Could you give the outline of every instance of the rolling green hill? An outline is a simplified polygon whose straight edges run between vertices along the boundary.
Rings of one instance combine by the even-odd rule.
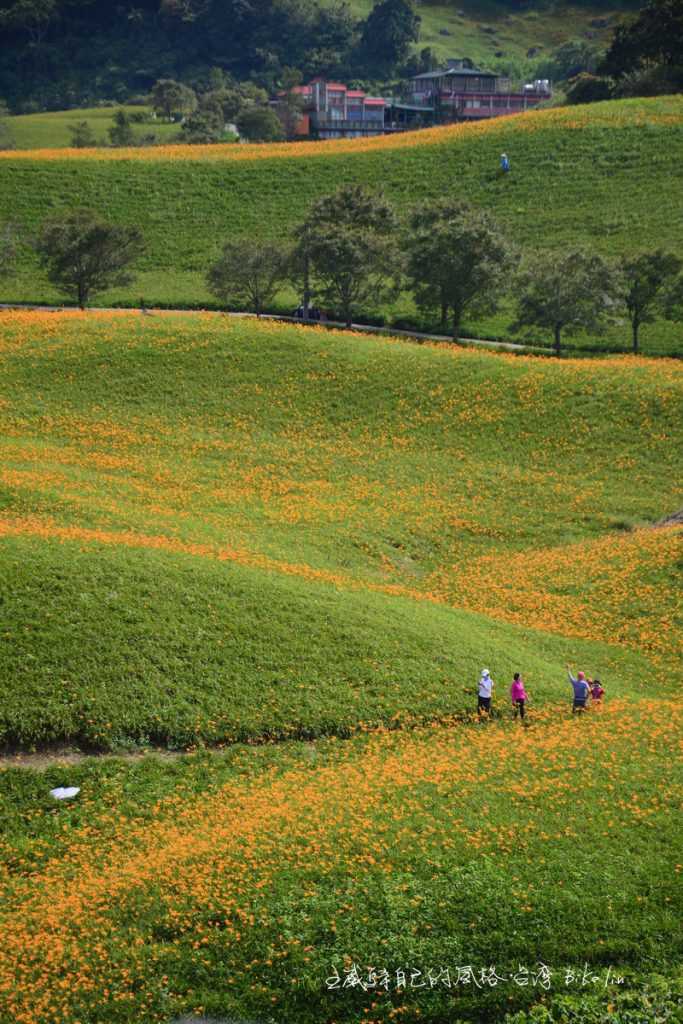
[[[189,1016],[283,1024],[395,1024],[396,1020],[469,1024],[627,1024],[653,1018],[675,1020],[681,1005],[678,806],[682,780],[673,753],[681,725],[680,527],[651,527],[681,505],[683,366],[678,360],[623,357],[555,360],[468,350],[208,314],[49,313],[0,311],[0,744],[42,751],[45,770],[31,772],[0,755],[0,1024],[166,1024]],[[154,743],[190,749],[181,758],[75,759],[50,754],[64,743],[117,752]],[[565,662],[602,678],[606,703],[572,716]],[[475,683],[484,664],[496,679],[493,720],[475,721]],[[511,672],[522,670],[531,699],[524,727],[509,714]],[[76,799],[56,802],[51,788],[78,786]]]
[[[90,205],[116,221],[139,224],[149,245],[133,287],[104,296],[102,303],[138,304],[141,294],[149,305],[210,305],[203,279],[207,267],[225,240],[241,235],[286,238],[313,199],[345,183],[359,182],[386,193],[402,214],[422,198],[456,194],[490,209],[519,247],[554,249],[582,242],[608,255],[661,245],[678,252],[683,244],[677,197],[681,190],[683,99],[671,97],[550,110],[482,124],[430,130],[392,138],[308,145],[217,147],[165,147],[141,151],[51,151],[0,155],[0,218],[18,220],[30,233],[48,215],[78,205]],[[15,277],[2,283],[4,300],[55,301],[57,297],[26,252]],[[646,352],[680,351],[680,329],[660,322],[643,332]],[[470,334],[505,337],[511,317],[508,310],[496,318],[467,323]],[[416,319],[409,301],[403,300],[391,309],[367,311],[389,319]],[[502,180],[498,175],[498,157],[503,148],[511,156],[512,172]],[[592,343],[625,343],[624,328],[616,328]],[[282,295],[281,308],[289,310],[296,296]]]
[[[577,657],[609,668],[615,694],[643,695],[645,679],[671,689],[672,633],[661,630],[675,603],[676,530],[632,530],[680,506],[682,369],[675,363],[597,361],[565,364],[428,347],[219,317],[3,314],[5,404],[0,407],[2,443],[0,543],[4,636],[0,661],[0,738],[11,745],[77,740],[95,747],[153,740],[170,744],[340,732],[409,715],[419,719],[467,712],[471,682],[486,661],[505,676],[524,663],[540,700],[553,701],[562,695],[562,664]]]

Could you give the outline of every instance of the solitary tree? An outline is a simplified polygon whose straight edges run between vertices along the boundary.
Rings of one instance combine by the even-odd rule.
[[[351,326],[354,312],[364,303],[370,300],[377,302],[388,289],[398,270],[399,258],[395,237],[396,221],[392,208],[383,197],[374,195],[360,186],[342,186],[335,193],[321,198],[313,204],[306,220],[298,229],[295,250],[295,274],[299,280],[303,270],[313,278],[317,290],[329,304],[339,308],[347,326]]]
[[[120,109],[115,113],[113,124],[108,130],[111,145],[115,147],[129,147],[135,145],[135,136],[132,125],[132,120],[125,110]]]
[[[224,134],[224,121],[222,115],[212,108],[205,109],[203,108],[198,110],[185,120],[182,126],[179,138],[182,142],[192,144],[209,144],[218,142]]]
[[[581,248],[559,254],[545,253],[536,255],[530,259],[519,274],[517,284],[519,293],[517,318],[511,329],[516,330],[535,327],[552,330],[555,352],[560,355],[562,333],[575,333],[581,330],[597,330],[613,307],[615,299],[615,283],[614,276],[607,263],[598,255]]]
[[[142,235],[137,227],[115,225],[108,223],[91,210],[77,209],[65,215],[55,217],[44,224],[34,244],[41,265],[47,272],[48,279],[63,293],[76,300],[81,308],[85,308],[92,296],[111,287],[128,285],[135,279],[128,268],[144,250]]]
[[[619,265],[619,292],[628,313],[632,331],[632,345],[634,354],[639,351],[639,331],[642,324],[653,322],[657,312],[666,317],[670,316],[669,296],[683,265],[683,261],[675,255],[659,250],[649,253],[642,253],[623,259]]]
[[[197,106],[197,97],[192,89],[172,79],[161,79],[156,82],[151,91],[151,100],[153,109],[168,120],[172,120],[176,114],[185,115],[193,112]]]
[[[513,261],[513,250],[493,220],[485,213],[460,200],[438,200],[421,205],[415,210],[409,222],[409,231],[404,243],[407,255],[406,275],[418,307],[424,310],[440,310],[442,327],[450,320],[453,340],[458,340],[464,314],[488,312],[495,308]]]
[[[98,144],[93,131],[88,122],[84,120],[68,126],[71,133],[71,146],[74,148],[83,148],[94,147]]]
[[[271,243],[246,240],[239,240],[226,244],[220,257],[210,268],[206,279],[210,290],[225,306],[234,301],[242,302],[259,317],[275,296],[279,285],[286,276],[287,268],[286,254],[280,246]]]

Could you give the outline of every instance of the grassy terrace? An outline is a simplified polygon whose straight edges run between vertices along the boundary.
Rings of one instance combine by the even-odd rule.
[[[417,199],[452,193],[462,195],[492,211],[520,247],[558,248],[580,242],[609,255],[661,245],[678,252],[683,244],[677,197],[681,189],[683,100],[673,97],[556,109],[475,125],[429,130],[393,138],[268,146],[162,147],[146,150],[70,151],[58,150],[0,154],[0,219],[15,219],[33,231],[46,216],[77,204],[94,206],[116,221],[140,224],[149,244],[136,282],[131,288],[103,296],[103,304],[138,304],[142,295],[148,305],[201,306],[211,303],[203,281],[206,269],[226,238],[244,235],[286,237],[315,197],[333,190],[342,182],[362,182],[384,191],[404,214]],[[3,282],[3,299],[54,302],[57,297],[26,252],[16,278]],[[681,352],[680,326],[659,322],[643,330],[644,351],[661,354]],[[509,337],[510,308],[495,316],[465,324],[473,336]],[[408,299],[390,308],[366,311],[389,321],[408,320],[421,325]],[[578,344],[628,344],[628,330],[624,324]],[[500,151],[510,154],[513,172],[502,180],[497,172]],[[296,298],[284,292],[279,307],[290,311]]]
[[[680,528],[649,526],[681,505],[683,367],[678,360],[619,357],[560,361],[471,351],[204,314],[166,315],[2,312],[0,316],[0,606],[0,744],[28,750],[72,743],[107,752],[153,743],[192,751],[174,760],[93,758],[31,772],[0,759],[0,1024],[165,1024],[187,1014],[258,1024],[624,1024],[677,1019],[683,1004],[679,838],[680,770],[674,755],[681,728]],[[603,678],[607,703],[578,718],[571,715],[565,661]],[[497,719],[473,722],[475,680],[485,663],[497,681]],[[509,717],[510,673],[522,669],[532,698],[527,729]],[[49,788],[79,785],[77,800],[57,804]],[[330,988],[355,966],[363,985]],[[491,986],[481,976],[493,966],[500,981]]]

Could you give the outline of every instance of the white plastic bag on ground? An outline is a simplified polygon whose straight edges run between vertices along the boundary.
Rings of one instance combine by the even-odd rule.
[[[80,787],[59,787],[54,789],[50,790],[50,794],[54,799],[61,800],[72,798],[76,796],[80,791]]]

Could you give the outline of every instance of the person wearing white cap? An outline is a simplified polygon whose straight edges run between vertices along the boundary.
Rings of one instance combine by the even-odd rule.
[[[508,156],[505,152],[501,154],[500,163],[501,169],[503,173],[507,173],[510,169],[510,165]]]
[[[493,688],[495,684],[491,677],[488,669],[484,668],[482,670],[478,688],[478,714],[480,718],[484,710],[489,717],[491,712],[491,701]]]

